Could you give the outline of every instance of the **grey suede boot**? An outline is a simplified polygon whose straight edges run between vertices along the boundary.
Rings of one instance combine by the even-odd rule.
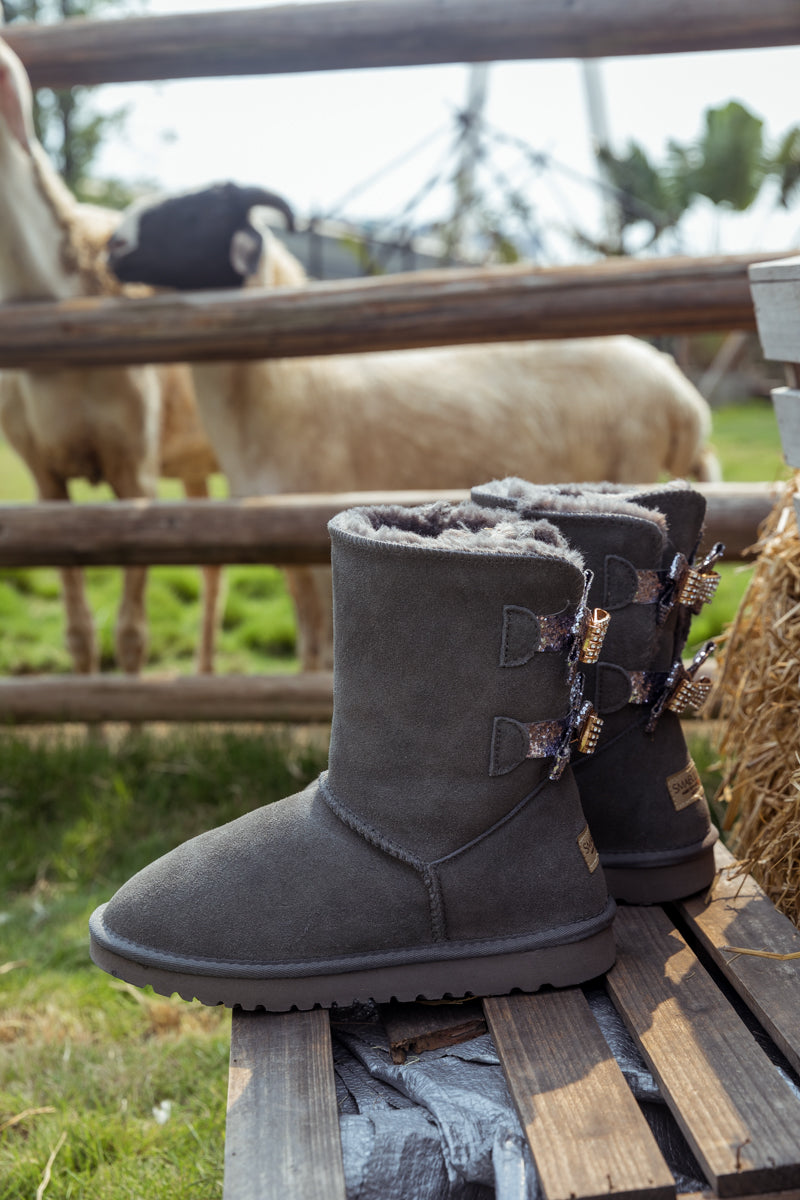
[[[488,994],[576,983],[606,971],[614,960],[613,909],[568,763],[574,739],[589,747],[597,732],[590,705],[583,701],[579,656],[595,642],[582,561],[552,525],[514,520],[494,510],[441,505],[354,509],[331,521],[335,619],[334,713],[328,771],[304,791],[191,840],[141,871],[91,917],[91,952],[96,964],[130,982],[210,1003],[281,1010],[355,1001]]]
[[[473,498],[484,504],[513,509],[525,520],[546,518],[556,524],[571,545],[579,549],[594,577],[588,598],[611,613],[611,623],[599,664],[587,669],[586,692],[604,721],[594,758],[573,761],[575,777],[612,896],[633,903],[651,903],[680,898],[708,886],[714,875],[713,843],[717,840],[698,773],[689,754],[679,718],[680,712],[703,701],[711,683],[695,675],[704,654],[687,670],[680,662],[692,615],[713,594],[719,577],[710,568],[721,547],[695,569],[691,564],[700,540],[705,510],[704,497],[681,482],[646,488],[588,484],[540,487],[512,478],[473,488]]]

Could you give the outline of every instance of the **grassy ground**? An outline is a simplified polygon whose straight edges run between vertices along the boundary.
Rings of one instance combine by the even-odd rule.
[[[216,669],[221,673],[287,672],[296,668],[294,616],[281,572],[273,566],[235,566],[224,571],[225,606],[217,640]],[[6,634],[0,642],[0,675],[69,672],[72,664],[64,644],[64,618],[57,570],[40,568],[0,570],[0,623]],[[148,670],[191,673],[194,669],[201,619],[201,574],[195,568],[159,567],[149,572],[147,603],[149,641]],[[114,628],[120,596],[121,571],[111,568],[94,568],[86,571],[88,595],[99,639],[102,670],[114,670]],[[35,499],[32,482],[16,454],[0,439],[0,503],[25,502]],[[77,503],[112,499],[108,489],[77,482],[70,491]],[[174,481],[165,481],[160,496],[167,500],[181,498],[181,490]],[[220,497],[227,493],[222,479],[215,479],[213,492]]]
[[[86,951],[89,913],[134,872],[187,837],[302,787],[324,765],[324,749],[273,735],[176,731],[167,737],[133,735],[112,746],[76,738],[53,740],[0,733],[0,841],[4,852],[0,867],[0,1044],[0,1200],[33,1200],[51,1153],[60,1144],[47,1193],[48,1200],[141,1200],[145,1197],[185,1200],[220,1196],[230,1013],[160,998],[116,982],[92,966]]]
[[[139,868],[191,835],[300,788],[324,764],[324,743],[296,734],[175,729],[96,741],[74,733],[0,731],[0,1178],[0,1200],[33,1199],[51,1171],[45,1200],[204,1200],[221,1195],[229,1014],[128,988],[95,969],[88,959],[86,924],[91,911]],[[293,628],[281,577],[268,567],[230,571],[219,670],[293,669]],[[61,609],[55,572],[7,571],[0,578],[0,672],[69,669],[61,643]],[[190,670],[199,615],[197,574],[188,568],[153,571],[150,595],[151,667]],[[715,437],[729,479],[772,479],[781,473],[779,443],[770,406],[754,404],[716,414]],[[91,597],[103,638],[104,662],[110,666],[117,572],[91,571]],[[31,499],[31,490],[16,460],[0,445],[0,501]],[[710,636],[735,608],[744,580],[728,568],[712,617],[697,636]],[[711,794],[718,780],[713,743],[699,725],[691,734],[692,750]]]

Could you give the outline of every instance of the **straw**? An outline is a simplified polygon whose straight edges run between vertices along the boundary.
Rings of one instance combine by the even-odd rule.
[[[727,842],[740,861],[741,869],[753,875],[780,910],[800,925],[800,539],[793,502],[800,486],[800,472],[788,486],[761,529],[757,545],[758,561],[734,621],[724,636],[719,676],[715,691],[722,728],[720,744],[724,774],[717,798],[725,805],[724,830],[728,831]]]

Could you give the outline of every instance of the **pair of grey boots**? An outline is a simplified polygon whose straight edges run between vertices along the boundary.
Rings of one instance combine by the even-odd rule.
[[[683,738],[678,711],[701,698],[704,686],[680,661],[692,614],[714,591],[712,557],[692,567],[705,513],[704,498],[683,483],[635,490],[599,485],[542,488],[510,478],[474,489],[471,504],[352,509],[330,522],[334,584],[334,709],[328,770],[304,791],[186,842],[139,873],[91,917],[91,954],[101,968],[134,984],[212,1004],[281,1010],[376,1000],[493,994],[575,984],[604,973],[614,963],[614,900],[650,904],[697,892],[713,879],[713,830],[700,781]]]

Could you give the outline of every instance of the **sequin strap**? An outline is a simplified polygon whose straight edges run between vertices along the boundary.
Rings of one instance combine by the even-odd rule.
[[[696,655],[688,668],[680,659],[675,662],[669,672],[628,671],[631,681],[630,704],[643,705],[654,703],[645,728],[649,733],[653,730],[665,709],[680,715],[690,708],[700,708],[707,698],[712,686],[712,680],[706,676],[696,677],[697,671],[715,649],[715,643],[709,642]]]
[[[658,620],[661,625],[675,605],[685,606],[696,614],[700,611],[703,605],[713,599],[720,582],[720,575],[711,568],[724,553],[724,544],[716,543],[712,549],[698,565],[692,566],[683,554],[676,554],[667,572],[652,570],[638,570],[637,575],[637,587],[631,602],[638,604],[658,604]]]
[[[676,555],[670,567],[662,598],[659,602],[659,618],[661,624],[675,605],[681,605],[696,614],[700,612],[704,604],[712,600],[719,585],[721,575],[712,569],[714,564],[724,555],[725,546],[720,542],[714,545],[711,550],[698,565],[691,565],[683,554]]]
[[[539,617],[540,635],[539,650],[550,651],[559,651],[572,647],[574,638],[577,642],[577,661],[586,664],[597,663],[611,618],[609,613],[600,608],[590,609],[583,606],[576,617],[565,614],[559,614]]]
[[[573,749],[585,754],[592,754],[596,748],[603,722],[590,702],[583,698],[584,678],[578,673],[572,682],[570,694],[570,709],[564,718],[528,723],[505,717],[494,717],[492,748],[489,773],[494,776],[509,773],[528,759],[553,758],[553,763],[548,776],[552,781],[560,778],[570,759]]]
[[[574,613],[537,616],[516,606],[507,606],[504,610],[503,647],[501,651],[501,666],[515,666],[531,660],[531,651],[514,657],[508,653],[509,635],[512,615],[515,623],[525,614],[538,628],[538,644],[535,650],[566,651],[566,678],[569,685],[569,710],[564,718],[528,723],[502,716],[494,717],[489,772],[493,776],[509,773],[527,759],[553,758],[553,765],[549,774],[551,781],[561,777],[575,747],[580,753],[591,754],[596,748],[603,722],[590,701],[584,699],[584,677],[578,670],[579,663],[597,663],[611,617],[604,609],[589,609],[587,599],[593,576],[590,571],[585,571],[582,600]]]

